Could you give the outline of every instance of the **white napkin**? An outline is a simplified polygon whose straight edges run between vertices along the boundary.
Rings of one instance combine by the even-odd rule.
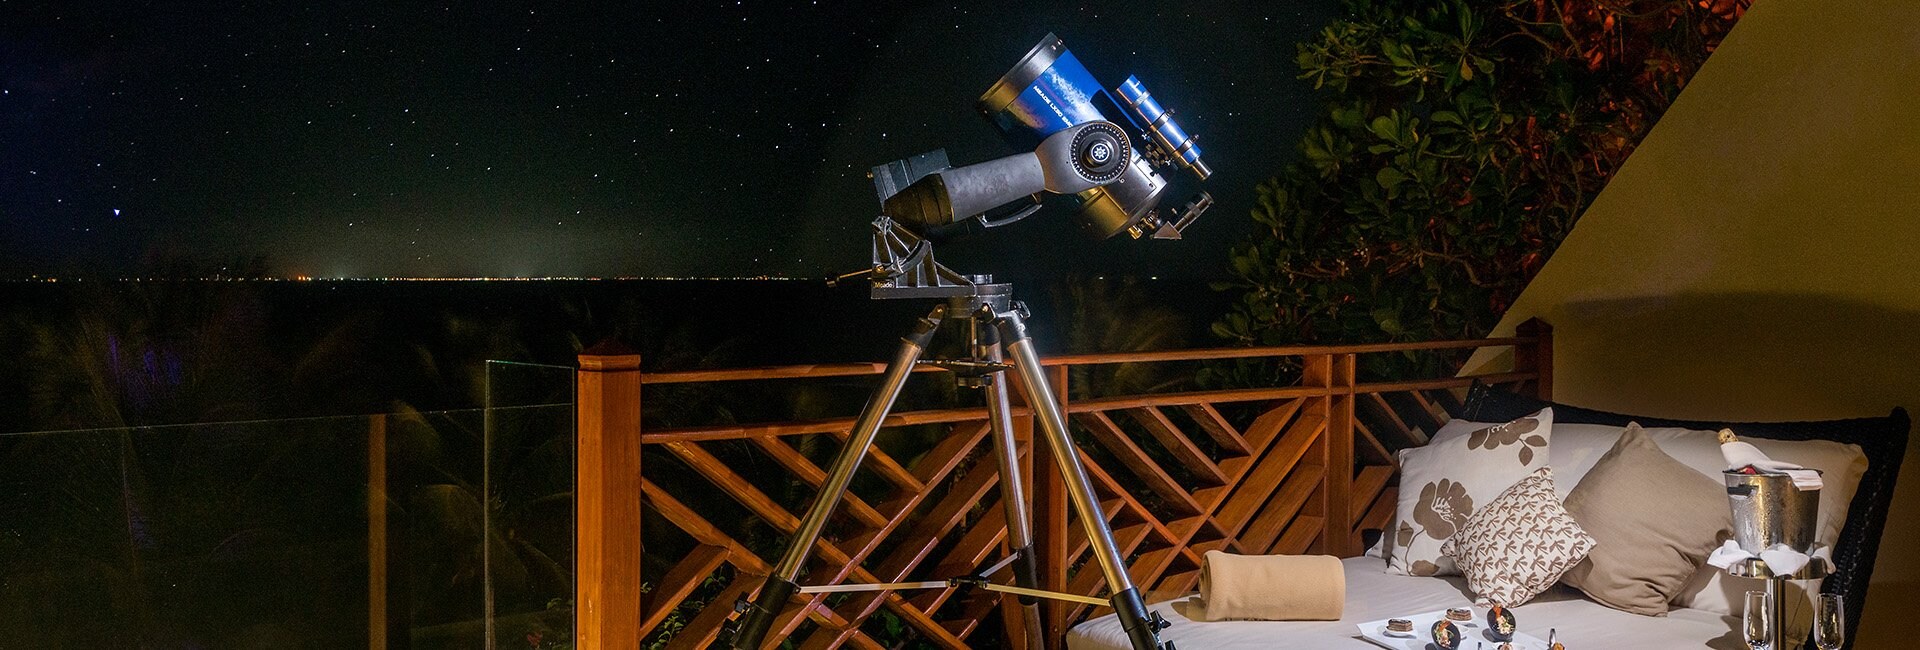
[[[1821,489],[1823,485],[1820,473],[1797,464],[1770,459],[1756,447],[1743,441],[1722,442],[1721,450],[1728,465],[1725,470],[1736,472],[1750,466],[1764,474],[1783,474],[1789,476],[1799,490],[1804,491]]]
[[[1735,563],[1755,557],[1754,555],[1745,551],[1733,540],[1727,540],[1722,546],[1713,550],[1706,561],[1710,565],[1723,570],[1730,568]]]
[[[1707,559],[1708,564],[1724,570],[1739,562],[1757,557],[1766,563],[1769,571],[1777,575],[1792,574],[1816,560],[1822,561],[1823,566],[1830,566],[1830,548],[1823,546],[1817,547],[1811,554],[1799,552],[1783,544],[1778,544],[1755,555],[1744,550],[1734,540],[1728,540],[1720,547],[1714,550]]]
[[[1818,490],[1822,489],[1823,483],[1820,472],[1813,470],[1796,467],[1792,469],[1781,469],[1777,470],[1791,477],[1796,487],[1801,491]]]

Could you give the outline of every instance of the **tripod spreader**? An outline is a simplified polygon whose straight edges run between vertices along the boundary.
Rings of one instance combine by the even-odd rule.
[[[955,376],[960,385],[971,388],[979,388],[991,383],[992,377],[1010,368],[1006,363],[963,360],[922,360],[921,364],[934,366],[946,370]]]

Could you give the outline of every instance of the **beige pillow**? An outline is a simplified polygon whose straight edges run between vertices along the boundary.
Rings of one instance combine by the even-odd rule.
[[[1443,552],[1453,558],[1476,597],[1477,606],[1501,605],[1510,607],[1522,605],[1553,585],[1564,573],[1587,557],[1596,544],[1561,504],[1553,487],[1552,468],[1543,467],[1511,486],[1473,515],[1443,547]]]
[[[1587,558],[1562,576],[1561,581],[1580,590],[1599,603],[1627,612],[1650,616],[1665,616],[1670,602],[1702,565],[1713,548],[1732,535],[1732,522],[1723,487],[1665,453],[1635,422],[1598,461],[1566,498],[1565,508],[1599,544]]]
[[[1475,512],[1476,505],[1486,503],[1548,462],[1548,448],[1553,424],[1551,408],[1507,423],[1434,439],[1422,447],[1403,450],[1398,455],[1402,471],[1395,517],[1389,540],[1383,541],[1388,553],[1387,573],[1422,576],[1458,574],[1453,563],[1440,548]]]

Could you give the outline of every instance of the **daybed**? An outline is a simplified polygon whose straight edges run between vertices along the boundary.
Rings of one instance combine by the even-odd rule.
[[[1149,606],[1174,624],[1162,633],[1163,640],[1173,640],[1180,650],[1228,650],[1235,649],[1312,650],[1379,647],[1355,637],[1357,623],[1466,605],[1473,600],[1461,577],[1410,577],[1383,573],[1381,558],[1361,557],[1344,560],[1348,596],[1343,619],[1337,622],[1270,622],[1240,621],[1196,623],[1181,615],[1185,599],[1174,599]],[[1576,648],[1708,648],[1745,649],[1745,645],[1733,632],[1734,618],[1697,610],[1678,610],[1663,618],[1651,618],[1609,609],[1586,600],[1577,592],[1560,586],[1551,592],[1513,610],[1527,631],[1554,628]],[[1131,650],[1126,636],[1112,615],[1088,621],[1068,632],[1068,650]]]
[[[1161,635],[1184,650],[1377,648],[1356,635],[1358,623],[1467,605],[1474,599],[1462,577],[1416,577],[1386,573],[1377,545],[1370,555],[1343,560],[1347,592],[1342,620],[1330,622],[1262,621],[1194,622],[1184,615],[1186,597],[1164,598],[1150,606],[1174,624]],[[1834,573],[1820,585],[1823,592],[1844,594],[1848,601],[1849,648],[1866,602],[1866,589],[1908,434],[1909,420],[1904,410],[1896,409],[1886,417],[1819,422],[1730,424],[1744,437],[1766,440],[1827,440],[1859,448],[1853,468],[1829,473],[1829,479],[1858,484],[1846,506],[1844,521],[1825,522],[1823,537],[1832,546]],[[1543,637],[1552,628],[1570,648],[1744,648],[1736,618],[1728,612],[1675,606],[1664,616],[1644,616],[1609,608],[1562,584],[1514,610],[1525,631]],[[1667,420],[1635,417],[1543,402],[1476,385],[1456,419],[1477,422],[1504,422],[1552,405],[1557,425],[1588,425],[1588,433],[1637,421],[1642,426],[1714,431],[1730,423]],[[1071,629],[1066,643],[1071,650],[1129,650],[1127,639],[1112,615],[1089,620]],[[1553,449],[1553,462],[1575,482],[1592,462],[1592,450]],[[1714,587],[1730,593],[1760,585],[1719,576]],[[1823,521],[1840,509],[1837,495],[1823,504]],[[1689,585],[1697,594],[1713,570],[1708,566]]]

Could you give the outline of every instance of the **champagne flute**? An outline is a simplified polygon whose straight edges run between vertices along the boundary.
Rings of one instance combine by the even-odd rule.
[[[1766,591],[1746,591],[1743,613],[1743,633],[1748,646],[1753,650],[1771,650],[1771,599]]]
[[[1821,650],[1838,650],[1843,646],[1845,639],[1845,612],[1844,597],[1839,594],[1820,594],[1814,616],[1814,641]]]

